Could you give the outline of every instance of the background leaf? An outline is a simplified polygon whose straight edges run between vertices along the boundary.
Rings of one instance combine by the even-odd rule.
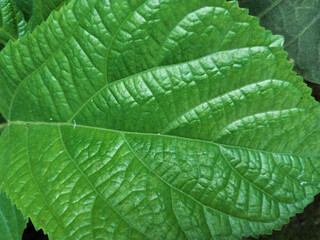
[[[27,222],[27,219],[23,217],[19,210],[17,210],[15,206],[12,205],[10,200],[9,200],[4,192],[0,190],[0,240],[21,240],[22,238],[22,234]]]
[[[14,0],[17,5],[24,15],[25,20],[28,21],[32,13],[33,4],[33,0]]]
[[[240,10],[235,2],[186,0],[140,1],[129,0],[108,2],[104,0],[74,0],[53,14],[31,34],[26,36],[16,43],[11,43],[0,53],[0,110],[10,124],[0,139],[0,184],[26,216],[30,216],[37,227],[42,227],[52,239],[239,239],[245,235],[257,236],[279,228],[293,215],[302,210],[319,190],[320,139],[319,135],[320,107],[310,95],[310,89],[291,70],[293,64],[288,62],[282,46],[283,39],[259,27],[257,19],[248,15],[246,10]],[[17,61],[23,56],[25,61]]]
[[[31,31],[38,25],[45,21],[54,9],[55,10],[59,9],[63,4],[69,1],[70,0],[49,0],[51,1],[45,0],[33,0],[33,8],[32,15],[29,21],[29,27]]]
[[[261,25],[269,29],[274,33],[284,35],[285,39],[285,48],[289,53],[289,57],[296,65],[296,70],[306,79],[311,82],[320,83],[320,4],[320,0],[238,0],[241,7],[249,8],[251,14],[259,17]]]
[[[1,0],[0,3],[0,44],[4,44],[4,45],[10,40],[15,41],[19,38],[24,35],[26,26],[26,23],[21,12],[20,11],[13,0]]]

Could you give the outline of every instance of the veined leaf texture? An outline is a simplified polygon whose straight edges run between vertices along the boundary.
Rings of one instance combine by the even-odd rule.
[[[310,95],[310,90],[292,70],[293,64],[286,60],[287,54],[283,49],[283,39],[260,27],[257,18],[249,16],[247,10],[239,8],[236,2],[227,2],[223,0],[127,0],[117,1],[94,0],[72,0],[51,15],[46,22],[17,42],[8,44],[0,54],[0,110],[9,123],[0,140],[0,185],[25,216],[30,216],[36,227],[41,228],[53,239],[238,239],[244,236],[257,236],[279,228],[311,201],[320,188],[319,105]]]

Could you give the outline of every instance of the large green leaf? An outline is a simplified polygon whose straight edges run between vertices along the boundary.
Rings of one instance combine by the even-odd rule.
[[[10,40],[15,41],[19,38],[25,33],[26,23],[21,12],[20,11],[13,0],[1,0],[0,3],[0,44],[5,44]]]
[[[239,9],[236,3],[219,0],[128,0],[116,1],[94,0],[74,0],[49,17],[48,21],[18,42],[9,44],[0,54],[0,103],[1,111],[9,123],[0,140],[0,145],[5,151],[0,152],[0,182],[10,197],[26,216],[30,216],[35,225],[44,229],[52,239],[240,239],[244,235],[257,236],[261,233],[270,233],[273,228],[279,229],[292,215],[303,210],[320,188],[319,106],[310,95],[310,91],[291,69],[293,64],[286,60],[287,56],[282,47],[283,39],[259,27],[257,19],[248,15],[246,10]]]
[[[10,201],[7,197],[5,193],[0,190],[0,240],[21,240],[23,231],[26,225],[27,219],[22,216],[20,212],[16,208],[16,207],[12,205]]]
[[[261,24],[272,31],[277,34],[281,34],[285,36],[285,48],[289,53],[289,57],[296,63],[296,70],[300,73],[309,81],[317,83],[320,83],[320,4],[320,0],[238,0],[241,7],[245,7],[250,9],[250,13],[256,16],[259,16]]]

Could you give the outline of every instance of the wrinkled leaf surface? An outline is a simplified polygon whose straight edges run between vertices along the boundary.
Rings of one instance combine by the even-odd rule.
[[[30,217],[37,227],[43,228],[51,240],[59,239],[239,239],[246,235],[256,236],[281,227],[292,216],[303,209],[319,191],[320,140],[319,135],[320,110],[301,78],[291,71],[293,64],[286,60],[287,55],[282,47],[283,39],[260,27],[256,18],[249,16],[246,10],[239,9],[236,3],[219,0],[130,0],[116,1],[94,0],[74,0],[50,16],[46,23],[16,43],[9,44],[0,55],[0,73],[0,111],[10,123],[0,140],[3,150],[0,154],[0,183],[24,214]]]

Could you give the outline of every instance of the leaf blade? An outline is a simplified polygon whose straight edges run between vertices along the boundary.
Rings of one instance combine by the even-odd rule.
[[[310,96],[310,91],[292,71],[282,47],[282,39],[259,27],[256,19],[248,16],[245,10],[239,10],[236,4],[223,1],[185,1],[186,8],[176,13],[168,9],[177,9],[181,1],[170,0],[159,3],[152,1],[128,1],[107,4],[103,1],[72,1],[55,13],[32,34],[25,37],[17,44],[10,44],[1,55],[0,65],[4,67],[1,81],[5,86],[1,91],[1,109],[11,124],[1,139],[1,145],[6,145],[16,138],[15,144],[4,154],[1,168],[0,181],[26,216],[31,216],[34,223],[45,230],[52,239],[91,238],[127,239],[130,234],[132,239],[182,239],[198,237],[226,239],[237,239],[244,235],[256,235],[280,227],[289,217],[302,209],[319,190],[319,149],[312,147],[319,144],[319,107]],[[5,67],[4,59],[11,66],[16,57],[28,46],[36,52],[28,66]],[[24,184],[20,184],[20,195],[10,191],[18,176]],[[36,189],[28,201],[19,199],[30,194],[31,189]],[[193,208],[198,213],[192,218],[186,218]],[[229,24],[225,33],[218,28],[225,23]],[[36,43],[47,50],[41,55]],[[59,40],[53,41],[46,39],[47,34]],[[225,224],[220,228],[215,225],[220,220]],[[223,23],[215,22],[223,16]],[[50,33],[46,32],[48,28],[56,30]]]

